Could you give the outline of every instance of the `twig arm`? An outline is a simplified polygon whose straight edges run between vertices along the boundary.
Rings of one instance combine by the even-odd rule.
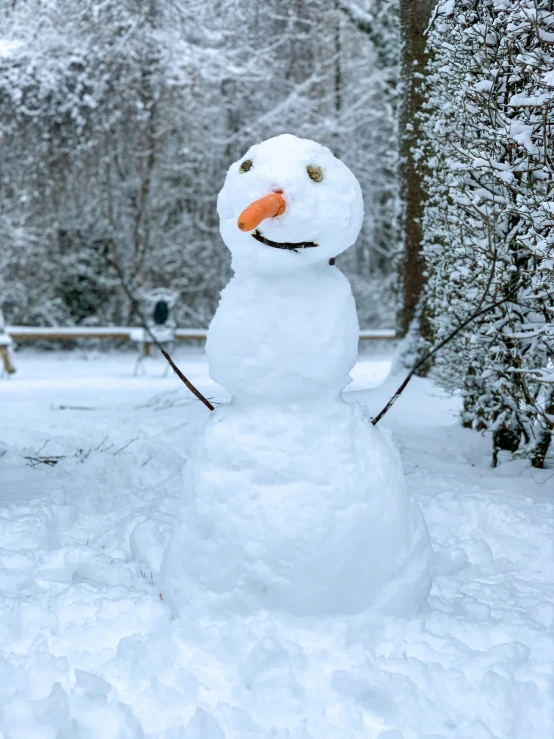
[[[209,401],[184,375],[174,363],[168,353],[164,349],[160,347],[160,349],[163,355],[172,368],[175,373],[192,393],[211,411],[215,410],[214,406]]]
[[[386,405],[372,421],[372,425],[376,425],[391,408],[402,393],[416,371],[428,361],[444,346],[451,340],[472,321],[489,311],[512,299],[510,298],[506,298],[489,305],[484,308],[473,313],[444,339],[416,363],[395,393],[389,400]]]

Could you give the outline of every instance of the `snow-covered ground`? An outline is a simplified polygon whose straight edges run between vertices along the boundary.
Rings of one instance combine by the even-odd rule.
[[[457,400],[449,399],[427,381],[415,379],[385,420],[397,435],[409,483],[424,511],[436,551],[436,576],[427,609],[411,621],[370,616],[302,619],[280,612],[208,615],[198,608],[173,621],[157,587],[160,560],[177,504],[183,466],[192,440],[209,413],[156,359],[146,362],[147,375],[134,377],[132,354],[36,353],[18,353],[19,374],[0,383],[0,738],[5,739],[304,739],[543,739],[554,736],[554,470],[536,471],[517,461],[491,470],[487,440],[456,425]],[[376,414],[399,382],[388,377],[389,360],[366,354],[356,367],[346,399],[361,401]],[[225,402],[228,395],[209,380],[202,352],[182,349],[176,357],[183,371],[214,401]],[[35,460],[48,455],[62,458],[54,467]]]

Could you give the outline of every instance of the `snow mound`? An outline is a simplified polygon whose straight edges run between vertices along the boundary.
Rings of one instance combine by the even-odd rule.
[[[372,606],[382,612],[404,615],[419,607],[430,589],[430,549],[427,530],[418,507],[407,495],[401,463],[390,439],[371,425],[363,409],[337,400],[312,406],[284,407],[264,405],[242,409],[239,404],[222,409],[206,427],[187,470],[179,523],[175,525],[163,566],[161,585],[164,599],[178,612],[205,589],[223,597],[227,606],[246,611],[254,607],[286,609],[298,615],[353,614]]]
[[[371,610],[356,616],[297,617],[284,610],[251,609],[247,614],[224,607],[226,598],[205,590],[174,620],[158,593],[160,546],[180,508],[181,469],[209,414],[201,403],[189,403],[186,389],[174,376],[163,377],[164,363],[153,359],[147,377],[132,377],[134,355],[120,353],[89,358],[72,353],[21,351],[18,376],[0,384],[0,401],[5,412],[4,441],[0,446],[0,734],[6,739],[151,739],[539,739],[554,736],[554,694],[551,687],[554,658],[554,514],[552,470],[528,469],[520,462],[491,469],[487,439],[454,423],[461,399],[451,399],[425,379],[415,378],[387,418],[400,442],[408,486],[424,509],[436,553],[436,570],[428,602],[415,618],[376,617]],[[394,377],[377,389],[375,368],[383,361],[365,356],[356,369],[361,383],[353,394],[374,412],[382,406],[400,381]],[[182,350],[177,362],[208,397],[223,403],[227,394],[209,382],[205,358]],[[36,454],[49,439],[43,454],[65,455],[56,466],[29,466],[23,455]],[[140,439],[112,456],[135,436]]]

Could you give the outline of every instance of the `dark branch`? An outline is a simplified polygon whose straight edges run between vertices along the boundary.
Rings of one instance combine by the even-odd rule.
[[[391,408],[402,393],[414,374],[440,350],[471,322],[487,312],[496,308],[503,304],[513,299],[509,297],[489,305],[484,308],[473,313],[444,339],[416,363],[395,393],[390,399],[386,405],[375,418],[372,419],[372,424],[376,425]]]
[[[211,411],[215,410],[214,406],[202,394],[184,375],[174,363],[168,353],[162,348],[160,348],[161,352],[172,368],[175,373],[192,393]]]

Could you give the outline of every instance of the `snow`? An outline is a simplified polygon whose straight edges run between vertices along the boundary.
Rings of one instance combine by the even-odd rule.
[[[348,280],[337,268],[324,263],[287,276],[281,275],[274,279],[249,273],[238,273],[223,291],[218,309],[210,325],[206,347],[212,378],[227,389],[233,396],[254,402],[258,399],[301,402],[307,399],[314,400],[336,396],[349,383],[349,371],[356,361],[359,329],[354,301]],[[273,250],[254,241],[259,248]]]
[[[399,442],[409,488],[424,510],[436,554],[436,574],[427,607],[414,618],[355,616],[298,617],[281,610],[186,612],[174,621],[156,586],[161,557],[181,491],[181,469],[209,413],[158,360],[145,360],[146,375],[133,378],[134,354],[33,353],[25,351],[18,354],[19,374],[0,382],[3,444],[0,448],[0,729],[5,739],[138,739],[359,739],[523,739],[553,736],[554,511],[552,470],[533,470],[518,460],[491,470],[488,439],[459,427],[455,417],[460,406],[427,381],[415,378],[385,420]],[[355,368],[345,399],[360,401],[375,416],[402,379],[386,378],[389,359],[365,354]],[[222,404],[229,395],[209,380],[203,354],[180,349],[174,359],[204,394]],[[66,455],[56,466],[29,466],[23,456],[34,456]]]
[[[305,403],[283,408],[267,403],[249,407],[231,404],[211,419],[190,461],[186,475],[178,524],[174,528],[163,564],[161,586],[164,599],[178,612],[193,606],[201,611],[226,608],[245,613],[257,608],[286,610],[299,615],[358,613],[367,608],[398,614],[411,613],[429,593],[429,539],[417,505],[406,494],[401,464],[389,439],[372,426],[362,410],[337,401],[317,401],[315,406]]]
[[[493,80],[483,80],[479,82],[474,84],[474,89],[477,91],[490,92],[492,89],[494,82]]]
[[[523,122],[516,120],[510,122],[510,137],[518,143],[525,147],[526,150],[531,154],[537,154],[539,150],[537,146],[533,143],[532,138],[535,128],[533,125],[525,125]]]
[[[542,105],[551,98],[551,93],[545,93],[531,96],[520,93],[512,96],[508,102],[508,106],[515,107],[537,107]]]
[[[159,589],[175,613],[196,608],[205,613],[208,594],[214,610],[284,609],[298,615],[355,614],[369,608],[396,615],[415,612],[430,590],[432,553],[427,528],[416,502],[409,495],[394,442],[373,425],[364,410],[339,398],[357,357],[359,326],[350,283],[329,258],[345,250],[356,239],[364,213],[360,189],[352,173],[326,149],[313,142],[284,134],[250,149],[245,158],[248,168],[232,165],[218,200],[223,238],[233,254],[234,275],[225,290],[209,329],[206,346],[211,377],[232,395],[232,404],[212,415],[195,445],[185,472],[181,502],[163,562]],[[297,243],[315,240],[318,246],[293,252],[263,243],[240,231],[241,211],[273,189],[283,193],[286,203],[285,213],[250,224],[275,238]],[[314,182],[309,175],[310,163],[324,174]]]
[[[0,39],[0,58],[5,57],[11,56],[14,51],[22,45],[22,42],[14,40]]]
[[[438,13],[445,15],[450,15],[454,12],[455,6],[455,0],[441,0],[438,7]]]

